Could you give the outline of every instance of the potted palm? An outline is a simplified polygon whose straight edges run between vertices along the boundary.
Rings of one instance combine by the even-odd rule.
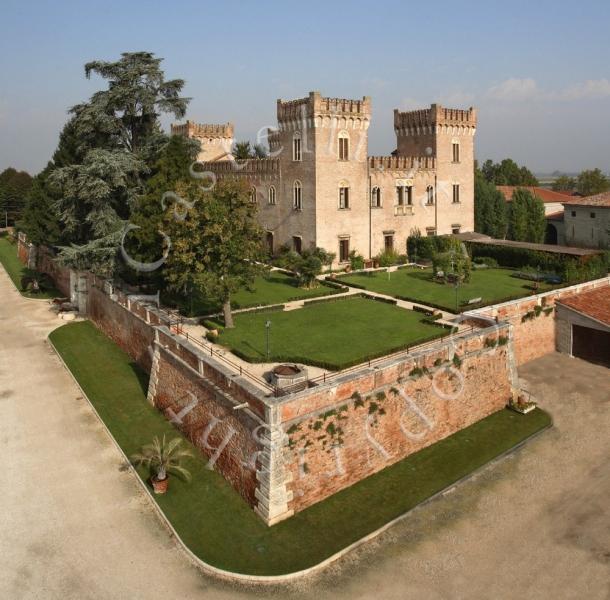
[[[182,439],[177,437],[167,442],[164,434],[161,441],[156,435],[151,444],[143,446],[140,452],[132,455],[131,459],[134,464],[138,466],[142,465],[150,468],[152,472],[151,477],[151,481],[155,494],[163,494],[168,490],[169,477],[170,472],[182,476],[186,481],[190,481],[191,476],[189,471],[180,464],[185,458],[192,457],[190,450],[182,447]]]

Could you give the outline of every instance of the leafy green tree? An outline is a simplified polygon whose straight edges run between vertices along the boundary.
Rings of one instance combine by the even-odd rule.
[[[576,190],[583,196],[588,196],[598,194],[610,190],[610,179],[603,174],[599,168],[591,170],[584,170],[578,175],[576,183]]]
[[[571,192],[575,190],[576,184],[576,179],[572,177],[565,175],[561,175],[555,179],[552,185],[552,190],[558,192]]]
[[[18,171],[10,166],[0,174],[0,226],[14,225],[16,220],[20,217],[25,205],[25,200],[32,184],[32,178],[26,171]]]
[[[122,53],[121,59],[115,62],[93,61],[85,65],[85,75],[97,74],[108,81],[108,88],[94,93],[89,102],[73,107],[69,131],[63,130],[72,143],[63,145],[70,150],[70,158],[50,175],[50,181],[60,189],[60,198],[57,203],[64,234],[72,246],[62,248],[60,259],[66,265],[82,269],[89,269],[105,275],[113,273],[116,266],[117,251],[124,225],[129,218],[135,199],[142,191],[142,183],[167,140],[161,131],[159,120],[161,114],[168,113],[179,119],[184,116],[189,99],[179,96],[185,81],[180,79],[166,80],[160,66],[162,60],[147,52]]]
[[[236,142],[232,152],[233,157],[238,160],[243,160],[251,158],[267,158],[268,154],[266,149],[260,144],[251,145],[250,141],[243,141],[241,142]]]
[[[26,233],[29,241],[36,245],[53,245],[59,242],[61,238],[61,230],[59,224],[59,216],[56,210],[57,199],[50,188],[49,175],[53,171],[53,166],[50,162],[45,169],[34,178],[32,187],[27,197],[25,207],[21,219],[18,224],[18,228]]]
[[[497,185],[522,186],[538,186],[539,183],[536,177],[525,167],[521,167],[511,159],[506,158],[499,163],[493,163],[493,161],[488,159],[481,168],[481,171],[486,180]]]
[[[485,234],[498,239],[502,239],[506,236],[507,222],[507,204],[503,194],[498,190],[494,184],[487,181],[480,172],[475,172],[474,205],[475,231]]]
[[[201,187],[193,183],[176,186],[179,196],[191,206],[182,213],[182,208],[172,207],[165,216],[164,227],[171,239],[172,248],[165,266],[165,276],[169,289],[188,295],[196,290],[206,297],[222,302],[225,327],[234,327],[231,305],[231,296],[241,288],[252,284],[256,276],[265,270],[260,261],[266,256],[262,230],[256,218],[257,205],[250,202],[249,187],[244,180],[226,179],[218,182],[211,191],[202,191]]]
[[[167,144],[161,151],[158,159],[152,168],[150,177],[145,184],[144,193],[137,197],[130,220],[138,229],[129,234],[125,241],[125,248],[131,258],[139,262],[146,263],[151,263],[159,259],[162,254],[163,240],[161,233],[166,201],[164,200],[165,194],[174,192],[178,183],[187,183],[191,177],[190,168],[196,158],[199,151],[199,143],[194,140],[179,136],[172,136]]]
[[[518,241],[523,241],[535,243],[543,243],[546,229],[546,223],[544,205],[541,200],[526,189],[517,189],[513,194],[509,212],[509,226],[508,230],[510,239]]]

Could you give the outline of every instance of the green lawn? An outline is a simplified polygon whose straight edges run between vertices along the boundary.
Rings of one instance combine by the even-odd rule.
[[[21,286],[21,281],[22,277],[27,270],[23,264],[19,259],[17,253],[17,244],[12,244],[6,236],[0,236],[0,262],[15,285],[22,295],[29,298],[46,299],[62,296],[60,292],[54,288],[36,293],[30,292],[22,291]]]
[[[391,273],[389,277],[387,272],[377,272],[354,274],[338,278],[341,283],[361,285],[366,289],[393,296],[405,298],[431,306],[435,306],[451,312],[455,312],[455,287],[450,284],[443,284],[433,281],[431,268],[426,270],[403,268]],[[470,282],[458,286],[458,301],[460,308],[464,309],[463,302],[480,297],[483,305],[493,304],[501,301],[529,295],[535,292],[531,289],[533,282],[510,276],[514,270],[492,268],[472,270]],[[552,289],[551,285],[540,283],[540,292]]]
[[[539,409],[525,416],[507,410],[503,410],[397,463],[283,522],[268,528],[220,475],[207,469],[203,458],[191,459],[188,466],[194,478],[189,485],[173,477],[169,493],[154,497],[188,547],[204,561],[219,568],[247,574],[272,575],[294,572],[316,564],[385,524],[550,424],[550,417]],[[150,441],[154,435],[180,435],[162,414],[149,405],[145,397],[146,376],[126,354],[88,322],[66,324],[50,334],[50,338],[119,444],[128,456]],[[144,471],[139,472],[146,479]]]
[[[241,289],[232,297],[232,307],[236,309],[285,303],[289,301],[318,297],[337,293],[336,289],[323,285],[310,289],[303,288],[298,286],[296,279],[280,271],[273,271],[265,276],[257,277],[251,289]],[[216,302],[197,294],[193,294],[191,309],[191,299],[171,297],[167,299],[176,304],[185,315],[208,315],[221,311],[221,306]]]
[[[292,311],[235,314],[235,328],[222,330],[219,337],[219,342],[250,362],[267,362],[265,322],[270,320],[270,360],[296,362],[337,370],[428,340],[448,334],[450,330],[425,322],[424,314],[399,308],[393,305],[369,299],[355,297],[317,303]]]

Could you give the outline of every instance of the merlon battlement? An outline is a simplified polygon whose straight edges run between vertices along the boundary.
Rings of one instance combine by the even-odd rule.
[[[269,174],[279,174],[280,170],[280,160],[277,158],[252,158],[254,159],[214,161],[201,163],[201,171],[210,171],[216,174],[228,175],[230,174],[238,176]]]
[[[471,107],[468,110],[447,108],[443,107],[439,104],[432,104],[430,108],[410,111],[406,111],[402,112],[397,109],[394,110],[394,126],[395,130],[427,127],[439,125],[476,127],[477,116],[475,108]]]
[[[361,100],[357,100],[338,98],[326,98],[321,96],[320,92],[309,92],[308,97],[289,101],[277,100],[277,116],[278,122],[303,118],[309,118],[320,115],[332,115],[362,117],[369,117],[371,113],[371,97],[365,96]]]
[[[202,124],[187,120],[185,124],[171,124],[171,135],[181,135],[186,137],[205,138],[233,139],[234,135],[234,127],[232,123],[220,124]]]
[[[436,168],[436,158],[432,156],[368,156],[369,168],[380,170],[409,170],[413,169],[432,170]]]

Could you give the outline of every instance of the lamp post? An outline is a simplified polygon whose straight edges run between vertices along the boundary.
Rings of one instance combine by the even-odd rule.
[[[271,322],[272,321],[268,320],[265,322],[266,338],[266,353],[267,361],[269,361],[270,353],[270,332]]]

